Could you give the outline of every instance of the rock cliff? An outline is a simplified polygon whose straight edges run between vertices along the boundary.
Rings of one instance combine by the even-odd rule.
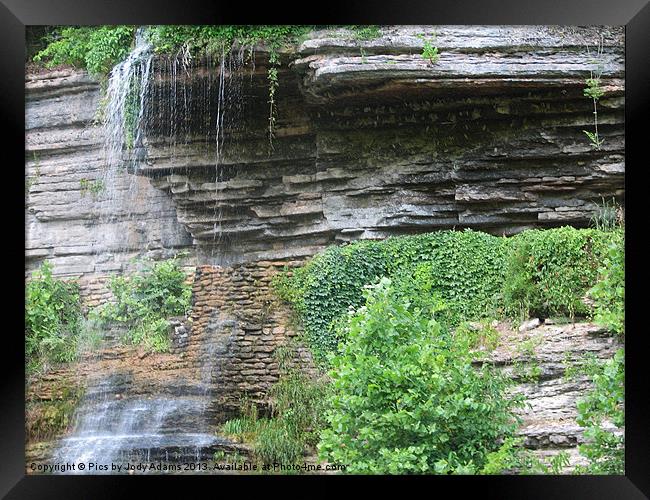
[[[181,97],[194,96],[216,117],[220,100],[214,95],[221,87],[207,76],[214,72],[195,69],[182,79],[161,63],[157,75],[153,100],[174,92],[179,102],[158,109],[148,124],[146,161],[138,166],[140,174],[150,176],[154,185],[169,192],[197,247],[213,249],[226,262],[305,256],[333,243],[448,228],[471,227],[508,235],[526,228],[567,224],[585,226],[602,197],[623,199],[624,149],[623,139],[624,93],[623,33],[622,29],[498,27],[400,27],[383,29],[381,37],[371,41],[352,41],[340,32],[316,32],[293,51],[283,54],[287,69],[280,71],[276,102],[278,113],[272,151],[265,137],[268,115],[266,71],[263,54],[239,81],[227,72],[224,85],[233,94],[223,102],[221,125],[196,119],[185,124],[171,148],[168,140],[173,114],[182,115]],[[600,151],[591,146],[584,131],[593,128],[593,103],[583,95],[585,80],[596,65],[601,68],[604,94],[598,105],[599,132],[605,141]],[[441,57],[433,64],[422,57],[422,32],[438,46]],[[594,50],[602,36],[603,50],[594,64]],[[218,151],[213,133],[222,137]]]
[[[49,386],[67,377],[91,373],[99,367],[124,373],[128,384],[118,390],[136,396],[184,391],[212,398],[207,414],[215,422],[234,409],[242,393],[260,402],[278,374],[272,351],[297,333],[288,314],[268,290],[271,276],[285,264],[294,264],[329,245],[352,240],[467,227],[508,235],[530,227],[586,226],[601,198],[624,199],[624,36],[623,28],[411,26],[382,28],[379,38],[359,41],[343,30],[318,30],[296,46],[282,51],[275,103],[277,113],[272,141],[268,142],[269,100],[265,49],[259,46],[249,61],[232,54],[226,64],[196,59],[187,66],[174,59],[156,58],[144,127],[146,134],[123,169],[107,172],[99,116],[103,107],[99,82],[82,72],[68,69],[26,74],[26,272],[49,259],[56,275],[79,277],[88,306],[107,300],[106,278],[132,268],[134,257],[164,258],[185,249],[188,272],[194,276],[192,321],[175,329],[173,353],[142,358],[134,350],[121,347],[107,350],[103,359],[65,368],[29,388],[29,397],[37,401],[51,399]],[[575,400],[587,387],[585,380],[562,380],[565,364],[589,351],[610,358],[616,345],[593,325],[543,326],[525,335],[539,337],[533,353],[516,351],[521,337],[506,328],[491,361],[510,370],[513,362],[535,363],[541,374],[538,380],[522,379],[520,387],[531,403],[522,429],[527,445],[544,453],[570,449],[576,463],[581,431],[575,423]],[[583,131],[593,127],[593,103],[583,95],[585,80],[593,69],[602,70],[603,95],[598,104],[598,128],[604,144],[594,149]],[[437,46],[441,56],[433,63],[421,55],[425,39]],[[203,379],[206,360],[216,370]],[[594,49],[601,42],[602,50],[594,64]],[[302,353],[305,366],[311,366],[308,354]]]
[[[273,142],[267,138],[269,111],[266,54],[261,46],[249,61],[231,56],[229,65],[196,59],[186,68],[176,60],[156,59],[146,115],[146,133],[134,176],[123,170],[108,176],[102,169],[101,131],[93,121],[100,109],[99,84],[82,73],[73,71],[28,75],[26,85],[28,207],[27,258],[52,260],[61,273],[82,274],[118,270],[135,254],[165,255],[166,250],[193,247],[202,262],[226,263],[307,256],[333,243],[448,228],[470,227],[507,235],[529,227],[588,224],[596,204],[604,198],[624,199],[624,37],[623,28],[411,26],[383,28],[376,40],[356,40],[344,30],[316,31],[298,46],[284,50],[275,102],[277,112]],[[593,128],[593,103],[583,95],[585,80],[595,68],[602,72],[603,95],[598,104],[599,133],[604,140],[601,150],[593,147],[583,131]],[[434,64],[421,56],[423,40],[431,40],[441,54]],[[599,42],[603,51],[593,55]]]

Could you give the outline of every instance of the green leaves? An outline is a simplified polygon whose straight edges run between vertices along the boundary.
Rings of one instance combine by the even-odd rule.
[[[25,324],[26,353],[28,366],[34,368],[43,361],[66,362],[73,361],[76,357],[76,337],[80,334],[82,317],[79,287],[76,282],[57,279],[52,276],[52,267],[48,262],[44,262],[40,269],[36,271],[26,285]]]
[[[129,277],[117,276],[111,280],[110,288],[116,300],[99,307],[91,313],[104,323],[121,323],[128,327],[127,341],[136,344],[141,344],[153,352],[165,352],[170,348],[168,335],[169,325],[167,317],[187,315],[191,304],[191,287],[185,282],[186,276],[175,258],[149,264],[143,271]]]
[[[594,229],[577,229],[568,227],[546,230],[530,230],[521,233],[511,239],[511,254],[507,262],[507,270],[504,285],[504,300],[506,312],[511,316],[520,318],[530,316],[568,315],[572,318],[579,314],[585,314],[589,311],[583,300],[589,288],[597,283],[598,275],[598,268],[607,241],[612,239],[612,234]]]
[[[579,400],[577,406],[578,412],[577,423],[585,428],[585,437],[587,441],[579,447],[580,453],[588,459],[589,465],[585,467],[579,467],[576,472],[594,474],[624,474],[624,436],[623,429],[625,420],[624,413],[624,387],[625,383],[624,350],[620,348],[613,358],[599,365],[596,370],[592,370],[591,376],[594,387],[585,397]],[[613,432],[611,428],[606,427],[608,423],[615,426],[620,432]]]
[[[512,411],[521,401],[505,395],[509,382],[504,376],[485,366],[475,370],[467,342],[456,343],[453,337],[443,333],[434,316],[440,309],[439,300],[415,305],[407,300],[389,278],[382,278],[378,284],[364,290],[365,304],[347,317],[345,342],[341,344],[340,353],[331,358],[332,393],[326,418],[329,425],[321,434],[319,449],[322,457],[334,462],[350,464],[348,471],[355,473],[468,473],[483,462],[487,453],[495,448],[497,439],[514,432],[516,421]]]
[[[595,78],[590,78],[585,80],[586,86],[583,91],[584,96],[592,99],[597,101],[603,94],[604,96],[604,91],[601,86],[601,82],[600,77]]]
[[[598,269],[598,282],[589,291],[589,295],[594,301],[593,321],[605,326],[610,330],[620,335],[624,334],[625,275],[624,234],[623,228],[613,231],[601,261],[601,265]]]
[[[135,31],[135,26],[100,26],[96,27],[62,27],[56,30],[53,40],[33,58],[35,62],[45,62],[47,67],[53,67],[59,65],[71,65],[84,68],[93,74],[107,74],[115,64],[123,60],[130,51]]]
[[[397,293],[408,299],[414,307],[432,307],[436,302],[439,315],[445,328],[458,324],[465,318],[493,317],[504,276],[504,261],[508,240],[479,232],[467,231],[443,231],[415,236],[392,238],[382,241],[360,241],[349,245],[330,248],[313,259],[303,267],[276,279],[276,289],[280,296],[291,303],[302,319],[310,345],[318,358],[325,361],[328,354],[335,352],[344,332],[340,327],[349,309],[361,306],[364,300],[363,291],[365,286],[375,283],[383,276],[395,277],[393,285]]]

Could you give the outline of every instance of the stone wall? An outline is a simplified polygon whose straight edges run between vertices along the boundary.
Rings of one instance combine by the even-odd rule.
[[[299,262],[280,262],[262,261],[230,267],[201,266],[197,270],[193,287],[192,321],[186,349],[188,353],[195,353],[198,360],[207,355],[216,367],[212,391],[221,406],[235,410],[239,408],[241,396],[246,396],[253,401],[264,403],[269,388],[278,380],[279,368],[277,358],[273,356],[279,345],[296,345],[296,356],[294,363],[307,373],[315,374],[315,368],[309,350],[295,340],[299,333],[291,309],[276,296],[271,287],[271,278],[285,266],[299,265]],[[183,341],[178,345],[183,349]]]

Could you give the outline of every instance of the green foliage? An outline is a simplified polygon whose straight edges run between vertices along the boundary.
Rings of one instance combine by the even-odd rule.
[[[498,449],[497,439],[511,437],[517,423],[512,410],[521,403],[521,398],[506,396],[509,380],[486,364],[478,368],[472,366],[473,357],[469,348],[471,340],[444,334],[434,316],[440,304],[429,307],[415,306],[394,290],[390,279],[382,278],[378,285],[364,291],[365,305],[349,315],[345,330],[346,343],[342,344],[340,354],[331,356],[333,389],[326,418],[330,426],[322,432],[319,448],[322,457],[334,462],[349,464],[348,471],[354,473],[461,473],[474,473],[486,465],[488,454]]]
[[[615,198],[608,200],[602,199],[602,203],[598,205],[598,206],[591,218],[591,225],[596,229],[603,231],[611,231],[624,227],[624,212],[623,207],[618,204]]]
[[[596,66],[595,69],[590,70],[590,77],[584,81],[586,85],[583,91],[584,96],[590,98],[593,103],[594,132],[583,130],[589,139],[592,146],[599,150],[605,141],[599,137],[598,128],[598,113],[597,104],[600,98],[604,95],[604,91],[601,86],[601,78],[603,70],[602,58],[603,50],[602,38],[597,48],[597,52],[593,61]]]
[[[585,130],[582,131],[587,135],[591,143],[596,149],[600,149],[604,142],[604,141],[605,140],[600,138],[597,131],[596,132],[592,132]]]
[[[422,58],[428,61],[430,65],[435,64],[439,58],[439,52],[438,47],[434,46],[434,40],[428,39],[423,36],[425,35],[420,35],[420,37],[423,41],[423,50],[421,54]]]
[[[488,351],[492,351],[498,346],[500,334],[487,320],[483,320],[481,323],[469,322],[462,322],[456,329],[457,334],[461,335],[469,340],[469,347],[473,349],[479,348]]]
[[[375,25],[351,25],[346,27],[352,31],[355,39],[362,41],[366,41],[370,40],[375,39],[381,36],[381,32],[379,26]]]
[[[324,381],[311,379],[299,370],[295,368],[281,367],[281,375],[279,380],[272,388],[270,392],[272,414],[276,421],[281,421],[296,443],[300,443],[303,449],[307,446],[313,446],[317,444],[320,430],[325,424],[323,415],[325,410],[325,397],[328,387]],[[260,436],[260,445],[262,436]]]
[[[416,296],[425,300],[431,293],[446,303],[446,308],[443,314],[445,327],[456,325],[466,319],[494,316],[504,276],[504,263],[508,240],[479,232],[468,230],[464,231],[442,231],[414,236],[391,238],[381,241],[360,241],[349,245],[332,247],[312,259],[303,267],[276,278],[275,287],[280,296],[291,303],[302,319],[309,344],[317,357],[323,361],[326,354],[336,350],[340,337],[336,324],[349,307],[358,308],[363,302],[364,285],[374,284],[383,276],[394,277],[396,288],[402,288],[402,280],[409,286],[416,282],[423,292]],[[411,300],[417,295],[410,293]]]
[[[187,315],[191,300],[191,288],[186,282],[186,276],[176,259],[151,263],[142,272],[129,276],[117,276],[112,279],[109,286],[116,300],[100,307],[92,312],[92,316],[96,317],[105,324],[114,323],[124,325],[129,329],[125,340],[135,344],[143,344],[149,351],[162,352],[169,350],[169,339],[168,335],[169,325],[167,317]]]
[[[48,45],[34,56],[34,61],[45,63],[46,67],[52,67],[60,65],[71,65],[84,68],[94,74],[107,74],[115,64],[124,59],[130,51],[135,31],[134,26],[106,26],[88,27],[60,27],[55,30]]]
[[[150,26],[147,31],[147,36],[158,53],[172,53],[179,50],[185,46],[194,53],[207,50],[218,56],[225,50],[229,50],[235,43],[245,46],[260,43],[264,43],[273,48],[278,49],[283,45],[293,41],[310,30],[312,26],[298,25],[196,25],[191,26],[177,25]]]
[[[84,178],[80,179],[80,193],[83,198],[87,193],[91,193],[93,197],[97,196],[99,193],[103,192],[105,188],[102,180],[98,179],[94,181]]]
[[[292,429],[281,420],[276,418],[268,420],[265,425],[260,428],[255,443],[255,454],[265,464],[279,463],[286,464],[294,464],[303,455],[305,448],[304,442],[294,433]]]
[[[56,385],[51,388],[52,394],[51,399],[45,400],[34,398],[26,402],[25,413],[26,433],[30,441],[46,441],[60,435],[68,429],[71,424],[74,412],[84,392],[83,387],[77,385],[75,380],[67,379],[64,384]]]
[[[586,86],[583,92],[585,97],[588,97],[597,100],[605,94],[601,86],[600,78],[599,76],[595,78],[589,78],[585,80]]]
[[[604,253],[598,272],[599,278],[594,287],[589,290],[589,295],[594,301],[593,317],[594,321],[605,326],[610,330],[620,335],[624,334],[625,325],[624,321],[625,311],[625,251],[624,228],[614,231]]]
[[[81,329],[82,314],[79,287],[76,282],[57,279],[52,276],[52,266],[46,261],[33,275],[26,285],[25,329],[27,365],[30,372],[44,362],[70,362],[77,358],[77,339]]]
[[[287,464],[294,464],[302,457],[308,447],[316,446],[320,429],[324,426],[323,416],[325,408],[327,386],[324,381],[310,378],[295,367],[295,346],[287,345],[276,350],[275,357],[279,365],[280,377],[269,392],[271,412],[270,418],[259,418],[256,406],[245,399],[241,403],[242,417],[227,421],[222,427],[222,432],[243,442],[251,442],[257,459],[264,464],[280,463]]]
[[[303,267],[287,271],[275,279],[274,284],[278,295],[291,304],[301,318],[309,344],[318,359],[323,360],[327,353],[335,351],[342,334],[336,327],[349,307],[356,308],[362,304],[364,286],[376,283],[383,275],[393,278],[395,287],[400,288],[403,280],[407,287],[416,283],[421,289],[419,293],[410,293],[410,300],[417,300],[434,295],[447,305],[440,317],[443,328],[452,328],[464,321],[497,317],[506,315],[520,319],[529,314],[544,317],[555,315],[574,317],[588,312],[588,307],[583,301],[587,292],[605,272],[599,272],[610,241],[616,239],[614,232],[565,227],[549,230],[529,230],[511,238],[497,237],[474,231],[442,231],[414,236],[390,238],[382,241],[361,241],[343,246],[332,247],[312,259]]]
[[[585,314],[589,311],[583,300],[588,289],[596,283],[600,261],[609,234],[591,229],[577,229],[568,227],[549,230],[531,230],[523,232],[511,239],[511,255],[508,259],[506,277],[504,285],[504,302],[508,313],[515,317],[530,316],[545,317],[567,313],[572,319],[577,314]]]
[[[624,383],[625,379],[624,350],[620,348],[612,359],[591,366],[590,373],[594,388],[583,398],[579,400],[577,404],[578,412],[577,423],[585,428],[584,436],[588,441],[579,446],[580,453],[588,459],[590,465],[577,468],[576,473],[601,474],[624,474],[624,445],[625,441],[623,430],[625,422],[624,409]],[[615,433],[610,429],[606,428],[605,423],[613,425],[620,433]]]

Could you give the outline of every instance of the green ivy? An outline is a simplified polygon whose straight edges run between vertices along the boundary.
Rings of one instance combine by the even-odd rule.
[[[348,309],[359,307],[363,302],[364,286],[376,283],[383,276],[391,277],[397,287],[404,278],[409,284],[416,273],[421,275],[417,282],[421,284],[426,282],[427,292],[435,295],[447,304],[443,317],[443,328],[455,327],[463,321],[507,316],[518,319],[525,315],[583,315],[589,312],[584,300],[588,290],[606,275],[601,269],[608,242],[617,238],[613,232],[564,227],[555,229],[525,231],[511,238],[499,237],[476,231],[441,231],[421,235],[389,238],[382,241],[360,241],[348,245],[332,247],[311,259],[305,266],[284,273],[275,279],[275,287],[279,295],[293,306],[302,321],[308,341],[318,359],[324,360],[327,353],[335,352],[341,339],[337,325]]]

